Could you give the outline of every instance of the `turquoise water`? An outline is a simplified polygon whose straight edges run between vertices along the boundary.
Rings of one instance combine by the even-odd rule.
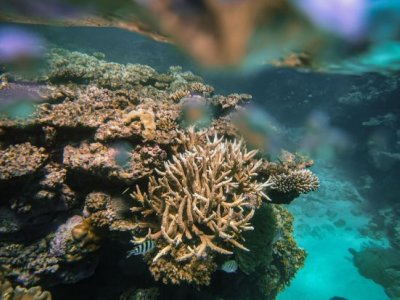
[[[373,242],[387,247],[386,239],[378,240],[360,235],[359,230],[370,221],[370,216],[362,214],[362,208],[366,201],[339,168],[323,164],[315,169],[322,180],[321,189],[313,195],[302,197],[290,205],[290,210],[295,216],[295,236],[301,247],[307,250],[309,255],[304,268],[299,272],[289,287],[279,295],[278,299],[329,299],[335,295],[351,299],[389,299],[383,288],[372,281],[360,275],[357,269],[352,262],[352,256],[347,249],[352,248],[359,250],[363,245]],[[343,220],[344,224],[339,227],[334,224],[339,220]]]

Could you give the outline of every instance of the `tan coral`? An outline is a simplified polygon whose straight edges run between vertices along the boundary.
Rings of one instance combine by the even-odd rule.
[[[106,208],[107,203],[109,202],[111,197],[108,195],[104,193],[98,192],[92,192],[86,196],[85,203],[84,211],[88,213],[93,213],[98,211],[105,210]]]
[[[268,197],[263,193],[264,188],[270,186],[270,182],[260,183],[255,178],[261,162],[253,159],[257,151],[247,152],[242,141],[229,142],[215,137],[212,141],[207,137],[206,142],[202,143],[202,135],[191,131],[180,137],[186,136],[186,141],[180,140],[181,144],[185,144],[185,152],[174,156],[171,161],[165,163],[164,171],[158,171],[160,178],[150,177],[148,193],[144,194],[139,188],[133,193],[133,197],[139,204],[131,209],[138,218],[139,227],[147,233],[142,239],[136,239],[137,244],[147,239],[158,240],[158,245],[166,245],[153,257],[153,263],[168,254],[177,262],[189,261],[193,259],[204,259],[209,253],[232,254],[234,248],[247,250],[243,243],[242,232],[253,229],[250,223],[256,209],[261,204],[261,197]],[[156,223],[148,222],[154,216]]]
[[[217,265],[214,261],[214,255],[210,255],[205,258],[200,260],[193,257],[188,262],[181,262],[169,259],[166,257],[162,257],[156,261],[150,264],[149,268],[156,280],[162,280],[164,284],[172,283],[173,284],[178,284],[183,281],[184,281],[198,285],[209,285],[211,280],[211,275],[215,272]],[[175,249],[174,252],[186,251],[181,247],[183,249]],[[172,253],[172,255],[179,256],[179,253]]]
[[[156,128],[155,117],[153,112],[149,110],[138,109],[138,110],[131,111],[131,112],[126,115],[124,119],[124,123],[127,124],[131,123],[134,119],[140,119],[141,122],[144,128],[142,135],[146,140],[152,140],[155,138],[156,132]]]
[[[168,98],[175,102],[179,102],[181,99],[190,95],[190,91],[189,91],[185,89],[179,89],[174,92],[170,94]]]
[[[229,109],[239,107],[237,106],[243,105],[249,102],[252,98],[252,96],[248,94],[239,94],[235,93],[227,96],[222,96],[220,95],[213,97],[213,100],[214,104],[219,106],[223,109]]]
[[[0,282],[0,299],[5,300],[51,300],[52,298],[51,294],[47,291],[43,291],[40,286],[35,286],[28,289],[20,286],[13,288],[10,282],[6,280]]]
[[[296,170],[287,174],[282,174],[272,175],[271,178],[272,184],[271,188],[272,188],[284,193],[291,193],[293,192],[297,194],[301,194],[306,193],[317,190],[319,187],[319,181],[318,177],[314,175],[311,171],[306,169]]]
[[[189,88],[191,91],[204,94],[205,96],[209,96],[213,94],[214,92],[214,88],[208,85],[206,85],[200,82],[194,82],[189,84]]]

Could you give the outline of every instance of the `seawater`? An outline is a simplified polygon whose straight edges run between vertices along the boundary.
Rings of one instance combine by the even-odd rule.
[[[385,163],[392,174],[399,174],[392,169],[399,166],[399,160],[394,159],[383,162],[374,162],[371,140],[379,133],[386,138],[382,151],[391,152],[389,145],[400,141],[399,127],[400,109],[400,80],[395,77],[392,81],[399,86],[387,88],[388,77],[377,74],[366,74],[359,76],[317,73],[267,67],[253,71],[242,72],[238,69],[228,71],[203,69],[173,45],[156,42],[136,34],[116,29],[51,27],[35,25],[20,26],[39,34],[53,46],[86,53],[103,52],[106,56],[106,60],[121,63],[137,63],[149,65],[159,71],[166,71],[170,65],[179,65],[183,68],[203,77],[205,81],[215,87],[217,93],[225,94],[242,92],[253,95],[253,103],[261,121],[274,125],[273,138],[276,142],[276,147],[293,151],[302,150],[315,160],[314,172],[320,177],[321,190],[300,197],[288,206],[295,218],[295,237],[300,246],[306,250],[308,255],[304,268],[299,271],[289,286],[278,296],[279,300],[303,299],[308,300],[327,300],[335,296],[353,300],[380,300],[389,299],[382,286],[361,275],[355,266],[349,248],[359,250],[368,245],[390,247],[386,235],[368,234],[365,230],[379,210],[398,203],[399,194],[398,181],[376,176],[384,170],[378,164]],[[367,123],[391,113],[396,117],[392,123],[385,125],[384,120],[375,127]],[[362,94],[358,103],[346,104],[346,99],[354,99],[348,95],[359,89]],[[376,188],[384,185],[384,192]]]

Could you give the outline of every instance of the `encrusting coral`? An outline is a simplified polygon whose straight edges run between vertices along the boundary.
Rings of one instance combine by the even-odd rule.
[[[254,229],[250,222],[256,210],[261,204],[261,197],[268,198],[263,190],[271,185],[270,181],[260,182],[256,180],[257,170],[263,162],[253,159],[258,151],[247,152],[242,141],[228,142],[216,136],[211,140],[206,134],[196,133],[191,128],[187,134],[181,132],[179,142],[184,145],[185,152],[175,155],[170,161],[165,163],[163,171],[157,170],[160,178],[150,177],[148,193],[142,193],[138,186],[132,197],[139,204],[131,209],[138,218],[140,231],[147,233],[143,238],[138,238],[133,242],[138,243],[148,239],[156,241],[158,245],[158,250],[151,259],[150,266],[162,257],[168,255],[170,261],[181,262],[190,261],[193,257],[200,261],[213,252],[221,254],[233,254],[233,249],[238,248],[248,251],[243,242],[242,232]],[[149,222],[153,216],[156,220],[155,224]],[[204,137],[206,142],[201,142]]]
[[[40,286],[35,286],[28,289],[20,286],[16,286],[15,289],[10,282],[6,280],[0,280],[0,299],[5,300],[51,300],[52,298],[51,294],[47,291],[43,291]]]
[[[147,111],[139,109],[139,110],[132,111],[125,116],[124,120],[125,124],[129,124],[132,120],[139,118],[144,128],[142,135],[147,140],[153,140],[155,137],[156,126],[155,121],[155,117],[153,112],[149,110]]]
[[[26,175],[32,174],[42,166],[47,158],[47,155],[44,148],[38,148],[34,146],[29,143],[25,143],[21,144],[13,145],[4,150],[0,150],[0,180],[6,180],[21,176]]]

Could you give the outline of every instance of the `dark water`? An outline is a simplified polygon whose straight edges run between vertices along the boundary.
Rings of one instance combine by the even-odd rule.
[[[183,68],[201,76],[221,94],[236,93],[250,93],[253,97],[254,118],[260,123],[273,128],[271,134],[277,148],[306,152],[316,161],[313,171],[320,177],[321,187],[319,191],[296,199],[289,207],[295,217],[295,236],[298,242],[309,254],[304,268],[300,270],[290,285],[278,296],[278,300],[299,299],[315,300],[332,299],[363,299],[378,300],[389,299],[382,285],[400,287],[399,277],[400,267],[395,266],[394,284],[385,282],[381,285],[361,275],[354,264],[349,248],[359,250],[368,247],[379,247],[399,249],[389,238],[400,234],[399,216],[400,194],[399,178],[400,174],[400,82],[399,73],[390,75],[368,74],[357,76],[303,72],[290,69],[265,68],[253,71],[242,72],[238,70],[220,71],[202,69],[183,53],[172,45],[155,42],[139,35],[116,29],[47,27],[43,26],[22,26],[39,34],[52,46],[89,53],[103,52],[109,62],[146,64],[161,72],[166,70],[172,65],[179,65]],[[102,260],[94,276],[72,285],[53,288],[53,299],[93,299],[81,292],[96,288],[98,295],[112,287],[115,281],[130,281],[121,274],[114,274],[121,269],[109,263],[107,255]],[[164,299],[171,297],[185,299],[189,294],[176,295],[166,289]],[[138,286],[145,286],[152,278],[143,277]],[[388,225],[389,215],[393,222]]]

